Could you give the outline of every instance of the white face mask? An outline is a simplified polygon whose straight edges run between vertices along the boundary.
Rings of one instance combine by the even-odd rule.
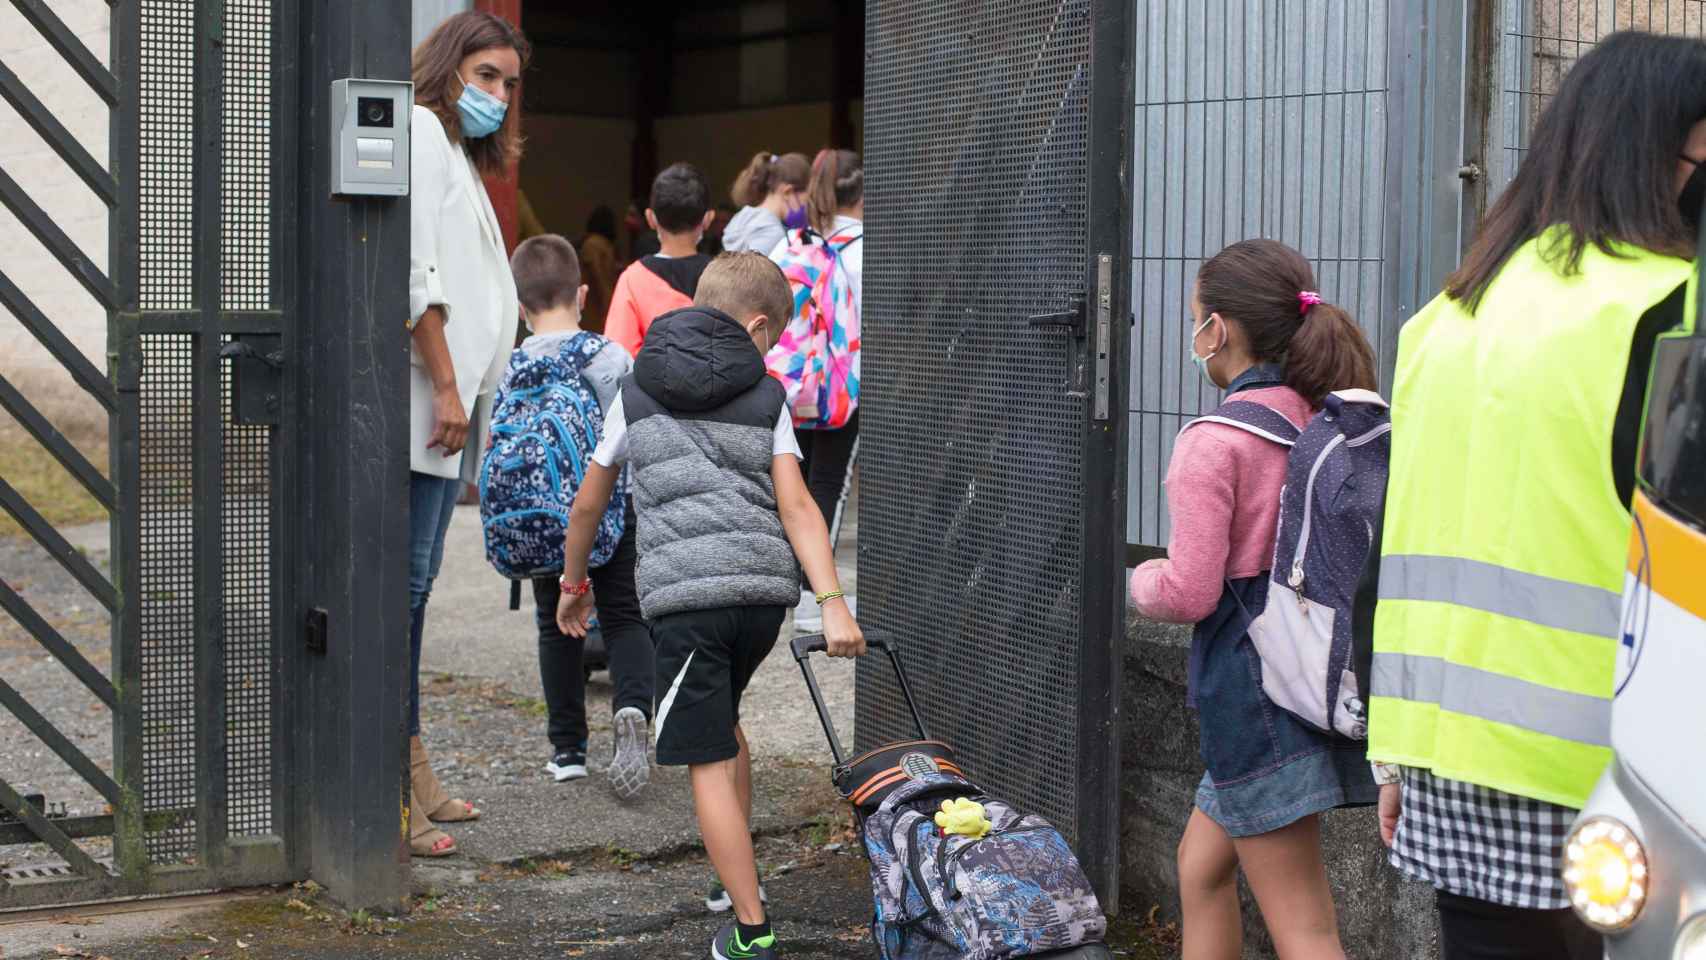
[[[1196,338],[1211,323],[1219,319],[1217,315],[1212,314],[1193,330],[1192,336],[1187,346],[1187,351],[1191,360],[1197,367],[1203,378],[1217,387],[1221,386],[1215,382],[1209,372],[1207,364],[1220,351],[1219,347],[1212,351],[1206,356],[1200,356],[1196,353],[1195,346]]]

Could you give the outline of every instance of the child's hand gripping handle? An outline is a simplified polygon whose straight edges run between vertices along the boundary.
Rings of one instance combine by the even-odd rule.
[[[821,635],[807,635],[794,638],[791,643],[792,654],[801,667],[814,704],[830,743],[832,754],[837,765],[844,763],[844,751],[835,731],[833,723],[809,662],[810,654],[827,652],[827,639]],[[901,691],[916,726],[919,740],[929,739],[925,723],[908,684],[899,656],[898,644],[890,638],[872,631],[864,636],[868,648],[886,653],[892,665]]]

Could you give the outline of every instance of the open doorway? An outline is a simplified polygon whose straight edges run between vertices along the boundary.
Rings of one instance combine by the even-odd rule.
[[[729,194],[736,176],[758,151],[812,153],[826,145],[858,149],[862,141],[864,5],[860,0],[657,0],[643,4],[613,0],[520,0],[520,20],[535,50],[522,95],[528,149],[519,169],[518,225],[524,238],[531,231],[555,232],[580,242],[593,211],[606,206],[616,214],[618,257],[631,260],[643,221],[633,223],[627,213],[644,211],[652,177],[671,162],[688,161],[704,172],[712,187],[713,203],[724,211],[705,242],[715,251],[722,224],[734,210]]]

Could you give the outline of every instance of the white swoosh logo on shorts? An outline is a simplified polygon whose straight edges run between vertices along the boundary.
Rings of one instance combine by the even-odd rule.
[[[685,676],[697,651],[690,651],[689,656],[675,677],[669,690],[659,705],[654,730],[654,745],[661,742],[661,738],[667,719]]]

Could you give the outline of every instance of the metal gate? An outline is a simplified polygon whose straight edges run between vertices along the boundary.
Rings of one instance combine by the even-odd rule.
[[[1274,238],[1298,248],[1314,265],[1323,296],[1348,308],[1366,330],[1389,377],[1400,325],[1438,291],[1468,244],[1481,214],[1515,174],[1537,114],[1577,57],[1614,29],[1702,36],[1706,1],[1686,0],[1150,0],[1134,13],[1136,32],[1132,282],[1136,324],[1131,341],[1128,561],[1156,555],[1167,543],[1170,521],[1162,482],[1179,427],[1217,404],[1220,392],[1200,379],[1186,357],[1186,306],[1197,266],[1227,244],[1250,237]]]
[[[319,16],[326,43],[369,15],[374,61],[406,76],[407,20],[389,0],[360,15],[321,0],[149,0],[111,5],[110,54],[104,64],[43,0],[9,1],[111,112],[109,158],[93,157],[12,70],[0,64],[0,94],[110,212],[108,270],[101,271],[37,203],[35,190],[0,171],[0,201],[109,315],[107,371],[98,370],[14,281],[0,274],[0,301],[109,415],[109,470],[95,468],[39,411],[39,403],[0,379],[0,405],[111,513],[109,570],[77,548],[0,477],[0,505],[59,565],[49,576],[76,583],[111,615],[111,671],[99,669],[100,646],[62,635],[56,610],[34,607],[22,590],[0,582],[0,606],[111,715],[110,761],[98,758],[39,710],[44,694],[0,680],[0,704],[83,782],[26,797],[0,762],[0,852],[13,866],[0,876],[0,909],[288,881],[322,870],[347,893],[347,867],[316,863],[308,842],[323,790],[353,830],[388,826],[349,851],[396,867],[402,718],[372,736],[399,760],[374,778],[365,803],[334,770],[340,752],[371,750],[348,730],[374,726],[372,717],[314,715],[302,706],[335,657],[317,665],[303,646],[305,608],[315,605],[313,574],[374,565],[372,559],[303,550],[303,515],[320,509],[305,466],[332,452],[313,480],[335,485],[349,514],[369,513],[371,528],[403,529],[404,441],[396,429],[369,429],[372,480],[394,481],[388,489],[352,484],[336,400],[361,404],[362,379],[399,381],[406,363],[401,330],[380,337],[387,351],[343,385],[336,364],[313,365],[312,354],[350,346],[315,329],[359,325],[364,305],[404,316],[398,252],[406,252],[406,227],[374,238],[368,281],[397,290],[365,301],[324,275],[357,264],[348,247],[369,240],[362,230],[331,231],[313,218],[330,201],[297,173],[325,150],[321,108],[297,109],[303,76],[354,72],[306,42],[300,15]],[[406,609],[399,584],[364,599],[377,611]],[[384,207],[350,204],[376,230],[400,219]],[[394,654],[407,634],[394,630],[374,647]],[[395,884],[377,883],[372,897],[393,896]],[[304,293],[319,281],[327,303]],[[334,510],[312,519],[335,524]]]
[[[974,777],[1063,828],[1110,906],[1117,887],[1117,669],[1121,627],[1124,416],[1122,370],[1127,311],[1126,240],[1121,220],[1128,93],[1129,5],[1121,0],[1025,0],[1003,4],[874,0],[868,6],[866,104],[867,251],[865,272],[859,585],[862,620],[900,639],[933,733],[953,742]],[[857,735],[865,746],[908,734],[906,715],[886,674],[869,663],[858,674]]]

